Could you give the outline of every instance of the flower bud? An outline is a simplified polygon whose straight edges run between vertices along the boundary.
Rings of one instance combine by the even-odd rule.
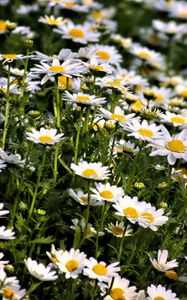
[[[41,112],[36,110],[32,110],[28,112],[28,115],[32,117],[33,118],[37,118],[41,116]]]
[[[37,214],[41,216],[45,216],[46,214],[46,210],[41,209],[37,209],[36,212]]]
[[[27,48],[31,49],[33,46],[33,40],[28,39],[24,41],[26,48]]]
[[[143,182],[136,182],[135,181],[134,186],[137,190],[141,190],[145,188],[145,186]]]
[[[169,208],[168,207],[168,204],[166,202],[162,201],[161,203],[160,201],[159,207],[165,209]]]
[[[168,186],[167,182],[162,182],[158,184],[158,189],[163,190],[167,188]]]
[[[9,274],[13,274],[15,271],[15,269],[13,265],[11,264],[7,264],[5,267],[5,272],[6,270]]]
[[[175,281],[178,279],[177,273],[173,270],[169,270],[164,273],[164,274],[166,277]]]
[[[111,120],[107,120],[105,123],[105,127],[108,129],[115,129],[116,125],[115,121]]]

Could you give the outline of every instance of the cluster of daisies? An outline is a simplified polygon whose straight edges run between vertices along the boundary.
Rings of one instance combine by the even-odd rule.
[[[89,279],[91,292],[88,297],[110,300],[178,300],[177,296],[171,289],[160,284],[159,279],[140,290],[127,278],[120,276],[124,274],[122,266],[124,251],[124,238],[138,234],[141,229],[148,233],[155,234],[162,226],[163,231],[169,221],[172,210],[166,210],[155,201],[143,199],[141,193],[137,196],[132,187],[136,186],[138,190],[144,189],[144,184],[136,181],[136,165],[141,159],[142,153],[146,153],[147,157],[154,167],[152,169],[168,171],[172,179],[186,186],[187,174],[187,87],[186,70],[179,72],[172,67],[172,48],[175,43],[186,44],[187,26],[187,4],[183,1],[149,0],[137,1],[146,10],[151,10],[167,17],[168,22],[158,19],[153,19],[149,27],[137,29],[142,39],[136,42],[136,37],[126,36],[117,33],[117,23],[114,19],[117,12],[115,7],[106,8],[100,3],[93,0],[38,0],[33,4],[20,4],[14,7],[18,18],[16,22],[6,19],[0,20],[0,38],[17,39],[25,45],[27,53],[5,52],[0,53],[0,60],[2,75],[0,79],[0,119],[1,133],[0,166],[1,176],[11,174],[16,170],[23,176],[20,184],[16,182],[18,190],[14,199],[10,199],[10,214],[9,227],[0,226],[0,240],[11,240],[16,238],[16,232],[13,231],[16,215],[20,213],[19,199],[23,192],[26,175],[38,178],[30,197],[26,201],[26,210],[30,206],[26,226],[31,226],[36,209],[42,207],[38,200],[42,197],[42,176],[47,168],[46,155],[52,166],[47,175],[52,176],[53,190],[60,181],[61,173],[60,164],[72,179],[68,186],[63,187],[68,201],[75,200],[82,215],[72,213],[71,225],[67,224],[77,237],[68,251],[65,246],[57,250],[53,244],[50,252],[46,252],[50,262],[47,266],[29,257],[33,249],[24,261],[27,271],[40,282],[64,279],[77,281],[77,286],[84,285],[84,281]],[[0,293],[3,299],[18,300],[28,299],[30,292],[34,292],[37,283],[27,291],[22,289],[16,277],[9,277],[6,273],[7,261],[0,261]],[[187,276],[172,270],[181,265],[175,259],[168,261],[168,250],[158,249],[157,259],[149,255],[151,266],[173,282],[179,281],[181,285],[187,282]],[[117,257],[104,261],[100,259],[99,243],[105,241],[105,232],[120,241]],[[35,40],[45,41],[51,50],[44,51],[33,48]],[[91,247],[95,249],[95,256],[90,257],[80,249],[89,243],[91,238]],[[19,25],[26,15],[34,18],[36,24],[29,26]],[[119,165],[124,163],[123,156],[131,166],[126,173],[119,169]],[[71,146],[74,153],[63,157],[62,152],[67,145]],[[101,211],[97,224],[90,224],[96,210]],[[10,4],[10,0],[0,0],[0,7],[5,10]],[[32,160],[32,150],[42,154],[36,161]],[[9,211],[3,210],[4,204],[0,203],[0,216],[8,215]],[[182,223],[178,230],[184,229],[186,223]],[[41,112],[39,102],[45,102]],[[107,224],[110,215],[112,222]],[[15,146],[18,141],[22,147]],[[180,260],[187,260],[183,255]],[[34,30],[37,23],[38,31]],[[130,4],[136,1],[128,0]],[[126,62],[126,56],[130,62]]]

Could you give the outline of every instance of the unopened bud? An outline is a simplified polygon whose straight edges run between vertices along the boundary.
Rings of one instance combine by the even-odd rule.
[[[134,185],[135,188],[139,190],[141,190],[145,188],[145,186],[143,182],[135,182]]]
[[[166,202],[162,201],[161,203],[160,201],[159,207],[165,209],[169,208],[168,207],[168,204]]]
[[[163,190],[167,188],[168,186],[167,182],[162,182],[158,184],[158,188],[161,190]]]
[[[31,49],[33,46],[33,40],[27,39],[29,40],[25,40],[24,42],[26,47],[27,48]]]
[[[169,270],[164,273],[164,274],[166,277],[175,281],[178,279],[177,273],[173,270]]]
[[[107,120],[105,123],[105,127],[108,129],[115,129],[116,125],[115,121],[111,120]]]
[[[36,211],[38,215],[43,216],[47,215],[46,214],[46,210],[41,209],[37,209],[37,211]]]
[[[28,205],[22,201],[20,201],[19,204],[19,209],[24,211],[25,210],[29,209],[28,208]]]
[[[41,116],[41,112],[36,110],[32,110],[28,112],[28,115],[32,117],[33,118],[37,118]]]
[[[15,271],[15,269],[13,265],[11,264],[7,264],[5,267],[5,272],[6,270],[9,274],[13,274]]]

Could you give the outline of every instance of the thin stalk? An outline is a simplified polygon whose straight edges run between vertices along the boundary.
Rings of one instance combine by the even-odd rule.
[[[81,130],[82,118],[82,112],[81,110],[78,124],[78,126],[76,138],[75,148],[74,161],[75,165],[77,162],[77,161],[79,149],[80,134]]]
[[[59,143],[56,143],[55,151],[54,160],[53,174],[54,174],[53,180],[53,184],[55,184],[57,179],[58,171],[58,159],[59,147]]]
[[[26,293],[20,300],[24,300],[27,295],[29,295],[35,290],[42,284],[42,281],[35,283],[33,283]]]
[[[38,176],[34,192],[30,208],[28,218],[30,218],[32,214],[35,204],[38,192],[39,187],[42,174],[43,168],[45,164],[46,156],[46,150],[45,150],[43,155],[42,162],[39,169],[38,174]]]
[[[92,289],[91,296],[91,300],[94,300],[95,299],[95,295],[97,286],[97,282],[95,279],[94,285]]]
[[[126,230],[126,225],[123,232],[123,235],[121,239],[119,250],[117,260],[118,261],[120,262],[122,254],[122,253],[124,242]]]
[[[21,84],[22,84],[21,100],[20,107],[20,114],[22,115],[24,112],[24,110],[26,102],[25,96],[26,84],[26,80],[28,65],[29,57],[26,59],[24,69],[24,73]],[[28,56],[29,54],[29,49],[27,49],[26,55]]]
[[[5,116],[4,127],[2,141],[2,148],[4,151],[5,146],[7,133],[9,124],[9,120],[10,104],[10,96],[9,98],[10,92],[10,64],[8,64],[8,75],[7,88],[6,99]]]
[[[107,203],[105,202],[102,208],[101,216],[100,220],[100,224],[99,224],[96,236],[95,253],[95,258],[97,259],[99,255],[98,251],[99,245],[99,232],[102,231],[103,231],[104,224],[105,214],[106,210],[107,212]]]

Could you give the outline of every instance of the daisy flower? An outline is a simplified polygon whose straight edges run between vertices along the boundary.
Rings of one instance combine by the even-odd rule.
[[[120,79],[114,76],[106,76],[102,78],[97,78],[96,81],[96,85],[106,88],[116,89],[117,90],[122,93],[125,93],[129,90],[127,89],[129,88],[125,87],[128,83],[129,82],[125,79]]]
[[[57,265],[62,273],[65,273],[65,277],[66,279],[71,278],[76,279],[78,276],[82,271],[85,265],[86,261],[86,255],[84,252],[80,252],[79,248],[78,250],[77,248],[76,250],[72,248],[70,251],[64,251],[61,257],[60,256],[60,260],[57,264]]]
[[[119,122],[123,124],[127,122],[129,122],[135,119],[137,119],[137,117],[135,118],[134,119],[135,115],[134,113],[126,115],[125,114],[123,110],[118,106],[116,106],[113,113],[103,108],[100,108],[99,111],[101,116],[111,120],[114,120],[115,122]]]
[[[0,54],[0,61],[3,60],[3,64],[8,62],[9,63],[10,63],[16,60],[21,60],[25,59],[29,57],[32,57],[30,56],[26,56],[21,54],[9,53],[7,54]]]
[[[75,42],[77,43],[86,44],[89,42],[96,42],[99,40],[100,34],[101,33],[95,32],[90,30],[89,26],[83,25],[75,25],[73,22],[69,21],[68,23],[60,26],[58,26],[58,29],[54,29],[54,31],[60,34],[61,34],[64,39],[70,39]]]
[[[168,254],[168,250],[159,250],[157,256],[157,260],[155,259],[150,257],[150,260],[154,268],[158,270],[158,271],[165,272],[172,269],[176,267],[178,267],[178,262],[174,259],[170,261],[167,262]]]
[[[151,203],[147,203],[143,201],[141,204],[144,205],[144,212],[141,213],[139,217],[139,225],[145,228],[149,228],[154,231],[157,231],[159,226],[163,225],[168,221],[168,217],[163,215],[164,213],[164,209],[160,208],[161,209],[155,210],[157,209],[149,204]]]
[[[3,287],[2,290],[2,296],[3,296],[2,300],[8,300],[6,299],[16,300],[20,300],[24,299],[25,293],[26,295],[26,291],[25,289],[21,289],[19,285],[11,285],[9,286]]]
[[[98,106],[106,102],[106,97],[98,98],[94,95],[85,94],[81,92],[80,92],[77,94],[71,94],[67,91],[65,91],[65,93],[62,99],[71,103],[82,104],[87,105]]]
[[[70,227],[71,229],[76,230],[78,226],[81,230],[81,232],[85,233],[85,229],[86,223],[84,218],[83,217],[80,221],[77,219],[72,219],[73,226]],[[98,234],[98,236],[103,236],[104,234],[104,232],[97,232],[96,230],[91,223],[88,223],[87,228],[86,234],[90,236],[92,236]]]
[[[0,35],[6,33],[8,30],[10,25],[16,26],[16,23],[13,23],[7,20],[8,21],[0,20]]]
[[[109,63],[115,65],[119,64],[122,60],[122,56],[118,53],[117,49],[113,46],[102,45],[96,44],[97,45],[90,46],[89,49],[91,57],[95,57],[99,63]]]
[[[30,259],[32,258],[28,258],[24,260],[26,266],[30,274],[39,280],[44,281],[53,281],[57,279],[59,277],[56,274],[56,272],[51,270],[51,269],[48,265],[47,267],[41,263],[37,263],[37,261]]]
[[[130,52],[138,57],[143,60],[151,64],[157,63],[161,63],[163,60],[163,58],[160,53],[157,53],[157,52],[146,47],[142,47],[139,45],[134,45],[130,50]]]
[[[168,111],[166,111],[166,113],[161,115],[161,121],[167,122],[169,123],[173,123],[171,124],[175,127],[182,126],[187,126],[187,117],[183,116],[184,115],[172,113]]]
[[[77,175],[87,179],[98,180],[104,180],[109,178],[110,172],[107,167],[102,166],[102,165],[100,162],[96,163],[89,163],[85,161],[81,161],[78,165],[76,165],[73,163],[71,164],[71,168],[75,173]]]
[[[37,144],[43,144],[52,145],[59,142],[63,139],[63,135],[65,134],[57,134],[56,136],[57,130],[58,129],[46,129],[42,127],[38,132],[36,129],[32,129],[32,132],[26,132],[27,138],[28,140],[32,141]]]
[[[7,240],[16,238],[14,237],[15,233],[16,232],[14,232],[10,229],[6,229],[5,226],[1,226],[0,229],[0,239]]]
[[[2,210],[4,206],[4,204],[2,203],[0,203],[0,217],[5,216],[3,215],[9,214],[9,211],[7,210]]]
[[[152,24],[155,29],[159,31],[163,32],[169,35],[177,35],[182,36],[180,35],[186,34],[187,30],[187,28],[186,24],[179,24],[173,21],[168,22],[164,22],[159,20],[153,20]]]
[[[42,61],[40,65],[38,64],[36,64],[34,68],[31,68],[31,76],[32,74],[36,75],[35,74],[41,75],[39,74],[46,74],[41,81],[41,84],[43,84],[47,82],[50,78],[54,78],[54,76],[59,75],[57,76],[64,75],[68,77],[77,76],[81,76],[82,73],[85,73],[85,67],[79,62],[75,62],[75,60],[71,60],[71,59],[65,61],[64,63],[60,64],[60,62],[58,58],[54,58],[51,64],[48,64]]]
[[[88,205],[88,193],[85,194],[82,190],[78,190],[76,193],[73,189],[69,189],[68,191],[70,196],[76,201],[82,205],[84,206]],[[97,199],[95,199],[91,194],[90,201],[90,205],[101,205],[104,203],[102,202],[103,203],[98,203]]]
[[[150,156],[167,156],[168,163],[171,165],[174,165],[177,159],[183,159],[187,162],[187,130],[182,131],[178,134],[171,136],[167,129],[164,126],[160,125],[162,126],[162,130],[163,136],[151,142],[150,146],[151,146],[157,150],[153,150],[150,154]]]
[[[118,199],[124,195],[124,193],[123,188],[115,186],[116,185],[110,185],[110,183],[103,184],[101,183],[95,183],[95,188],[91,188],[90,190],[95,194],[91,194],[91,198],[92,197],[98,201],[101,201],[114,202]]]
[[[116,262],[111,264],[107,266],[108,265],[104,262],[103,261],[99,262],[94,258],[92,257],[88,259],[86,259],[85,267],[83,271],[84,275],[85,275],[92,279],[96,279],[100,282],[107,282],[113,277],[118,276],[118,272],[120,271],[119,262]]]
[[[3,269],[4,269],[4,265],[8,263],[9,263],[9,261],[5,261],[1,260],[4,256],[4,255],[1,251],[0,254],[0,270]]]
[[[61,250],[56,250],[54,245],[52,243],[51,247],[51,251],[50,252],[46,251],[46,253],[49,258],[52,262],[52,263],[56,265],[59,261],[60,258],[64,252],[64,250],[60,249]]]
[[[124,124],[120,123],[120,124],[123,128],[125,131],[132,132],[127,135],[129,136],[133,136],[137,139],[145,141],[149,141],[154,139],[154,140],[159,138],[162,137],[161,126],[156,126],[156,124],[149,124],[146,119],[141,122],[138,120],[132,120],[131,122]]]
[[[126,279],[119,276],[117,276],[116,278],[115,276],[113,283],[111,278],[107,283],[108,284],[103,287],[102,286],[102,291],[103,291],[101,295],[103,296],[106,292],[107,288],[108,289],[110,289],[110,292],[111,293],[107,296],[103,298],[106,300],[111,300],[118,299],[122,300],[129,299],[135,299],[136,295],[136,291],[135,293],[136,287],[134,286],[128,286],[130,285],[130,281]],[[110,288],[111,286],[112,283],[112,286],[111,290]]]
[[[148,297],[147,300],[153,300],[157,299],[162,300],[179,300],[179,298],[177,298],[175,293],[174,293],[170,290],[166,290],[166,288],[161,285],[156,286],[152,284],[152,285],[147,288]]]
[[[99,72],[107,73],[108,74],[112,74],[112,73],[114,70],[113,66],[108,63],[99,63],[97,58],[96,57],[92,57],[87,64],[88,64],[88,68],[89,68],[94,71]]]
[[[139,148],[133,143],[129,141],[123,140],[119,140],[121,141],[115,142],[113,154],[114,152],[114,154],[119,153],[124,153],[122,152],[132,153],[134,154],[138,152],[139,150]],[[112,141],[111,142],[112,144]]]
[[[40,17],[38,21],[42,23],[47,24],[51,26],[59,26],[67,22],[69,20],[65,19],[61,18],[63,17],[59,17],[55,18],[53,15],[49,16],[45,15],[44,17]]]
[[[145,209],[145,205],[139,202],[137,197],[123,196],[125,197],[121,197],[113,206],[116,211],[115,214],[121,216],[126,217],[130,222],[134,224],[139,221],[139,219],[141,215],[144,211]]]
[[[21,166],[24,166],[25,160],[21,160],[21,156],[18,154],[9,154],[6,152],[1,148],[0,149],[0,158],[7,163],[13,164]]]
[[[126,228],[125,229],[124,222],[119,222],[117,220],[115,224],[111,223],[108,224],[108,227],[105,227],[105,230],[109,233],[113,234],[115,237],[122,238],[124,233],[124,229],[125,231],[125,236],[129,236],[132,235],[132,230],[130,226],[126,226],[128,227]]]

